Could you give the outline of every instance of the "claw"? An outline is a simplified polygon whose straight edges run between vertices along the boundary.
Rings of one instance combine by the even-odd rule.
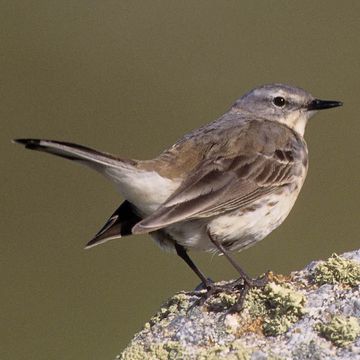
[[[207,282],[205,285],[202,281],[194,290],[194,292],[198,292],[204,290],[206,290],[209,286],[209,285],[214,283],[214,282],[211,278],[207,278]]]
[[[265,287],[268,283],[270,279],[270,271],[267,271],[264,275],[258,278],[252,279],[246,281],[248,284],[250,288],[257,287],[255,288],[260,288]]]
[[[246,297],[247,294],[251,288],[262,288],[266,286],[268,284],[269,280],[270,271],[267,271],[263,276],[255,279],[247,279],[244,283],[243,288],[237,301],[228,311],[230,313],[240,312],[243,310],[244,304]]]
[[[269,281],[269,271],[265,275],[259,278],[255,279],[248,278],[244,279],[241,277],[236,280],[226,284],[216,284],[209,281],[206,283],[206,292],[203,291],[205,288],[204,284],[202,291],[198,291],[193,293],[200,297],[190,306],[189,310],[197,306],[202,306],[212,297],[222,292],[225,293],[239,293],[239,296],[235,304],[228,309],[226,313],[230,313],[241,312],[243,309],[245,300],[248,293],[252,288],[264,288]],[[200,290],[198,288],[195,290]]]

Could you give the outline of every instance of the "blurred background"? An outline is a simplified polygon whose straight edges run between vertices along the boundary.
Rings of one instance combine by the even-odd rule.
[[[344,107],[320,113],[308,124],[306,136],[310,152],[309,174],[297,203],[285,223],[260,244],[236,256],[248,273],[256,276],[270,269],[283,274],[301,268],[310,261],[359,247],[359,140],[360,1],[315,1],[137,1],[13,0],[0,3],[0,32],[1,200],[1,359],[113,359],[165,300],[176,292],[192,289],[200,282],[177,256],[163,252],[146,236],[128,237],[86,251],[82,248],[100,228],[122,200],[109,183],[91,170],[62,159],[29,151],[10,143],[11,138],[32,137],[71,141],[127,157],[143,159],[154,157],[188,131],[216,118],[226,111],[235,99],[254,87],[268,82],[283,82],[302,87],[321,99],[344,100]],[[192,252],[193,259],[213,280],[232,279],[236,274],[224,258]]]

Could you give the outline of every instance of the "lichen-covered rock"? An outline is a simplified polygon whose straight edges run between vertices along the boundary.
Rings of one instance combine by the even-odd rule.
[[[330,340],[334,345],[342,347],[348,345],[356,339],[360,334],[360,325],[358,319],[352,316],[348,317],[342,316],[334,316],[329,323],[320,323],[316,324],[315,329],[318,330],[321,335],[328,340]]]
[[[262,331],[266,336],[272,336],[279,335],[286,332],[292,324],[299,320],[304,315],[305,311],[304,305],[305,303],[305,298],[302,292],[295,290],[289,283],[278,284],[274,282],[269,282],[264,289],[253,289],[246,300],[245,303],[244,314],[247,308],[249,311],[250,319],[259,319],[263,322]]]
[[[198,293],[180,293],[169,299],[134,338],[118,359],[127,360],[149,359],[154,360],[176,359],[191,360],[227,359],[234,360],[297,359],[360,359],[360,250],[339,256],[334,254],[326,261],[312,263],[302,271],[296,272],[287,277],[271,274],[270,283],[262,289],[253,289],[248,293],[242,312],[232,314],[227,311],[236,301],[238,293],[220,292],[208,299],[204,305],[197,305]]]
[[[327,284],[338,284],[349,285],[353,287],[360,284],[360,265],[358,262],[347,259],[336,254],[334,254],[326,261],[322,261],[317,264],[312,273],[312,277],[315,282],[320,285]]]

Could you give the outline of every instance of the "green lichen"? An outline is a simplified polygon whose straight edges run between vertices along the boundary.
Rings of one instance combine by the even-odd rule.
[[[240,341],[235,341],[231,344],[227,345],[215,345],[209,348],[200,350],[196,355],[196,360],[217,360],[221,359],[234,360],[249,360],[251,357],[251,352],[248,351]]]
[[[247,348],[245,347],[241,341],[242,340],[236,340],[230,345],[230,350],[231,348],[232,352],[231,356],[227,357],[227,359],[236,360],[247,360],[251,358],[251,354]]]
[[[354,261],[346,259],[334,253],[327,261],[320,262],[316,267],[312,275],[313,280],[319,285],[328,284],[339,284],[339,283],[351,286],[352,287],[356,286],[360,284],[360,264]]]
[[[229,345],[220,345],[216,344],[208,348],[201,348],[196,352],[191,355],[186,352],[177,342],[169,341],[163,344],[153,344],[149,347],[145,349],[144,346],[137,343],[132,343],[124,350],[122,354],[116,357],[116,359],[123,360],[187,360],[194,359],[194,355],[197,360],[216,360],[224,358],[231,360],[250,360],[251,354],[243,345],[240,341],[235,341]]]
[[[146,354],[143,346],[139,344],[130,344],[122,353],[121,355],[116,357],[116,359],[125,360],[140,360],[145,358]]]
[[[162,360],[167,360],[184,359],[184,353],[182,348],[179,344],[178,342],[170,341],[169,342],[162,344],[156,344],[151,346],[149,351],[155,355],[155,359]]]
[[[168,360],[185,359],[190,358],[185,356],[183,349],[178,342],[171,341],[161,344],[154,344],[150,345],[150,347],[145,349],[143,345],[137,344],[130,344],[117,359],[124,360]]]
[[[199,360],[214,360],[219,359],[221,353],[226,349],[228,349],[226,347],[218,345],[215,345],[209,348],[203,349],[201,349],[197,354],[196,359]]]
[[[210,298],[207,302],[208,309],[212,311],[224,311],[227,309],[231,308],[236,302],[239,295],[234,293],[232,295],[231,293],[219,292]]]
[[[267,357],[267,360],[284,360],[286,359],[277,355],[271,354]]]
[[[334,316],[330,322],[325,324],[323,323],[319,323],[315,325],[315,330],[319,332],[321,336],[330,341],[335,345],[339,347],[343,347],[349,344],[355,340],[360,334],[360,326],[357,318],[353,317],[338,316]]]
[[[169,321],[170,316],[173,315],[173,316],[181,314],[185,314],[188,309],[190,305],[189,300],[189,296],[183,293],[178,293],[168,300],[166,303],[162,305],[160,309],[144,326],[145,329],[149,329],[155,324],[159,324],[161,321],[164,327]]]
[[[280,285],[272,282],[267,284],[264,289],[254,289],[250,291],[245,303],[245,308],[247,308],[251,317],[262,319],[262,329],[265,335],[270,336],[278,335],[286,332],[290,326],[300,319],[304,313],[304,307],[305,299],[302,293],[296,291],[288,285]]]

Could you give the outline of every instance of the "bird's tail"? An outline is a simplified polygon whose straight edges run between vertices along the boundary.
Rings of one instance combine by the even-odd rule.
[[[84,163],[84,164],[99,170],[104,167],[120,168],[126,164],[130,166],[132,165],[136,165],[136,161],[132,160],[124,159],[80,145],[72,143],[49,140],[31,139],[15,139],[14,142],[24,145],[28,149],[41,151],[53,154],[57,156]]]
[[[102,152],[83,146],[71,143],[48,140],[32,139],[17,139],[13,142],[24,145],[28,149],[41,151],[52,154],[84,164],[98,171],[106,177],[116,183],[121,184],[121,177],[128,172],[134,171],[137,161],[133,160],[122,159],[107,153]],[[128,201],[124,201],[121,206],[117,209],[103,227],[87,245],[86,249],[115,238],[126,236],[132,234],[131,229],[141,218],[137,215],[135,206]],[[126,180],[119,188],[128,187]]]

